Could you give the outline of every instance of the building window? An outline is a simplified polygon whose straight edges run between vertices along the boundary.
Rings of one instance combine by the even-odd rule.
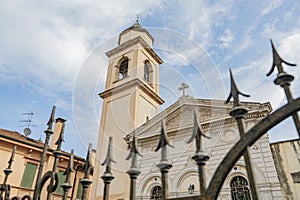
[[[144,68],[144,78],[148,83],[150,80],[150,62],[149,61],[145,61]]]
[[[162,188],[159,186],[155,186],[151,191],[150,199],[153,200],[162,200]]]
[[[55,191],[56,194],[63,194],[63,188],[61,186],[64,182],[66,177],[67,176],[65,176],[63,171],[58,171],[58,186]]]
[[[82,195],[83,189],[81,182],[80,184],[81,180],[81,178],[78,183],[77,193],[76,198],[76,200],[81,200],[82,199]]]
[[[37,168],[37,164],[35,164],[27,162],[27,164],[26,164],[22,179],[21,181],[21,185],[20,186],[24,188],[28,188],[31,189],[33,184]]]
[[[239,176],[237,176],[233,178],[230,184],[231,188],[231,192],[232,200],[251,200],[250,196],[249,187],[248,189],[248,184],[247,180],[243,177]]]
[[[125,60],[121,62],[123,63],[120,64],[118,76],[118,80],[120,80],[126,77],[128,73],[128,59]]]

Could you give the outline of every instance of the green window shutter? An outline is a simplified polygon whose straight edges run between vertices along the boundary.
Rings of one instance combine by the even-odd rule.
[[[81,200],[82,196],[83,188],[81,182],[80,184],[81,178],[78,183],[77,194],[76,196],[76,200]]]
[[[32,188],[33,183],[37,168],[37,164],[27,163],[24,171],[21,183],[21,187],[28,188]]]
[[[56,190],[55,191],[56,194],[63,194],[63,188],[61,186],[64,182],[66,177],[65,176],[63,171],[59,171],[58,174],[58,186]]]

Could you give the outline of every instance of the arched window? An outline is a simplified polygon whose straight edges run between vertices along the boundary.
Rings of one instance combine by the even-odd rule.
[[[150,62],[149,61],[145,61],[144,68],[144,78],[148,83],[150,80]]]
[[[118,80],[120,80],[126,77],[128,73],[128,59],[125,60],[121,62],[123,63],[120,64],[118,76]]]
[[[232,200],[251,200],[250,196],[249,187],[248,189],[248,184],[247,180],[243,177],[239,176],[237,176],[233,178],[230,184],[231,190],[231,192]]]
[[[156,186],[151,190],[150,199],[153,200],[162,200],[162,188],[160,186]]]

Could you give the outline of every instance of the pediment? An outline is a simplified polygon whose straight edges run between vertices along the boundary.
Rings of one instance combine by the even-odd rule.
[[[188,98],[184,98],[180,99],[162,112],[137,129],[135,131],[137,138],[146,138],[155,136],[159,134],[161,126],[161,121],[164,120],[166,126],[167,132],[174,130],[179,130],[193,125],[193,113],[195,109],[199,117],[199,121],[202,122],[209,121],[213,117],[219,117],[224,116],[227,111],[227,106],[223,104],[222,105],[223,108],[218,108],[218,110],[213,106],[212,106],[210,101],[204,102],[200,102],[196,99],[190,97]],[[130,137],[130,133],[127,137]]]
[[[229,114],[232,108],[232,104],[225,105],[223,101],[217,100],[211,100],[195,99],[191,97],[181,97],[181,98],[162,112],[156,116],[140,127],[135,130],[136,137],[139,139],[154,137],[158,136],[160,132],[161,126],[161,121],[164,120],[167,133],[181,130],[193,127],[193,122],[194,110],[196,110],[199,118],[199,122],[203,125],[207,125],[219,121],[223,121],[226,119],[231,118]],[[244,106],[251,110],[262,110],[262,105],[265,110],[272,111],[269,103],[262,104],[258,103],[244,103]],[[131,137],[132,133],[131,133],[126,136],[126,140],[129,141]]]

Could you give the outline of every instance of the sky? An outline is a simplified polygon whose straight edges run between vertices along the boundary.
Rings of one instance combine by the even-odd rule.
[[[16,131],[22,133],[27,124],[20,120],[28,120],[29,116],[21,113],[33,112],[30,137],[37,139],[45,139],[44,131],[53,105],[57,107],[56,117],[66,118],[65,142],[62,148],[67,151],[74,148],[76,154],[84,156],[89,142],[96,148],[101,112],[102,100],[97,94],[103,91],[108,60],[104,53],[117,46],[118,34],[133,24],[138,16],[140,22],[153,36],[155,40],[153,48],[164,61],[160,68],[160,78],[161,96],[167,102],[161,107],[164,109],[176,101],[182,94],[177,89],[183,81],[188,84],[187,94],[196,98],[210,98],[223,100],[227,98],[230,86],[228,68],[232,69],[238,86],[241,91],[252,96],[241,100],[259,102],[270,102],[274,110],[286,103],[283,89],[273,84],[277,71],[267,78],[266,74],[272,66],[272,55],[270,39],[272,39],[281,57],[291,63],[300,64],[300,4],[295,1],[272,0],[260,1],[231,0],[225,1],[184,0],[180,1],[153,0],[143,1],[134,0],[86,1],[77,0],[67,1],[37,1],[0,1],[0,87],[1,91],[0,102],[0,128]],[[287,120],[270,131],[270,141],[273,142],[296,138],[297,136],[292,120]],[[296,77],[290,87],[294,96],[298,98],[300,91],[299,68],[284,66],[286,71]]]

